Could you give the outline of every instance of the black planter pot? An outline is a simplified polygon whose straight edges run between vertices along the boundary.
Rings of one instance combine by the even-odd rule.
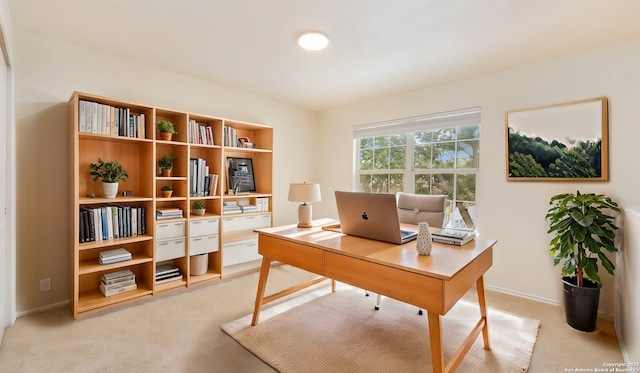
[[[564,289],[564,306],[567,323],[572,327],[578,330],[586,332],[591,332],[595,330],[597,317],[601,285],[593,282],[587,279],[583,281],[583,287],[577,287],[577,277],[562,277]]]

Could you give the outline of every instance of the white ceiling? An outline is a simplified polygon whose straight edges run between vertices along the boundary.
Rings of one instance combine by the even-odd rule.
[[[490,72],[622,41],[640,38],[640,0],[286,0],[8,0],[14,29],[37,34],[269,98],[314,110],[324,110],[355,102]],[[320,30],[332,39],[327,50],[317,52],[302,51],[296,44],[297,37],[307,30]]]

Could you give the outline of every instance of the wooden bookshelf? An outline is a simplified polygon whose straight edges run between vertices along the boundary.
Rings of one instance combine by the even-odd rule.
[[[247,123],[118,100],[74,91],[69,103],[70,131],[71,208],[70,229],[73,242],[71,256],[72,260],[71,303],[74,318],[93,312],[135,301],[169,290],[174,291],[258,268],[257,245],[250,241],[255,238],[254,227],[272,226],[272,176],[273,128],[265,125]],[[145,218],[136,220],[138,226],[143,224],[146,231],[126,237],[92,241],[80,242],[86,226],[81,209],[101,209],[107,206],[112,210],[100,210],[108,216],[117,215],[118,208],[129,207]],[[236,196],[227,192],[226,157],[252,158],[257,192]],[[100,180],[93,182],[89,174],[89,164],[96,162],[101,157],[105,162],[118,161],[128,173],[128,180],[120,182],[117,198],[103,198]],[[106,297],[101,293],[99,285],[102,274],[127,269],[134,273],[137,289]],[[266,199],[266,210],[224,215],[223,202],[255,204],[258,198]],[[183,277],[179,280],[155,284],[155,266],[166,262],[177,266]],[[133,255],[131,260],[103,265],[98,260],[101,251],[123,247]],[[154,123],[159,120],[171,120],[177,132],[170,141],[161,140]],[[208,188],[207,178],[197,184],[191,159],[198,159],[207,174],[218,175],[215,185]],[[250,139],[255,146],[250,148],[224,142],[225,128],[232,128],[237,136]],[[204,274],[191,275],[190,255],[206,255],[208,267]],[[171,176],[161,176],[157,163],[164,153],[176,158]],[[182,218],[156,220],[156,209],[175,208],[182,210]],[[207,209],[204,216],[191,215],[191,204],[197,200],[203,201]],[[166,184],[173,188],[172,197],[163,198],[160,190]],[[88,121],[88,107],[94,114],[97,106],[99,111]],[[130,191],[131,195],[123,196],[122,191]]]

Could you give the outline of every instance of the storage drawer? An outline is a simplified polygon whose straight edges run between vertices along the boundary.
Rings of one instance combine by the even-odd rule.
[[[189,221],[189,236],[192,237],[205,236],[217,234],[219,233],[219,218],[214,219],[202,220]]]
[[[223,218],[223,232],[228,232],[240,230],[253,230],[251,229],[270,227],[271,225],[271,214],[262,214],[260,215],[256,215],[225,218]]]
[[[208,235],[210,236],[191,237],[189,241],[189,252],[191,256],[196,255],[218,251],[219,247],[218,241],[218,235]]]
[[[160,240],[173,237],[180,237],[185,236],[185,224],[186,223],[183,221],[178,222],[156,223],[156,239]]]
[[[156,241],[156,262],[158,262],[177,258],[184,257],[186,252],[185,251],[185,238],[180,238],[178,239],[173,239],[162,241]]]
[[[256,237],[251,239],[231,242],[224,243],[223,248],[223,266],[228,266],[255,260],[263,258],[258,252],[258,242]]]

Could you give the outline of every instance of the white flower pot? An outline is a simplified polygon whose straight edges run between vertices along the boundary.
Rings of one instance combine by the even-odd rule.
[[[103,191],[105,198],[115,198],[118,192],[118,189],[119,183],[108,183],[103,181],[102,183]]]

